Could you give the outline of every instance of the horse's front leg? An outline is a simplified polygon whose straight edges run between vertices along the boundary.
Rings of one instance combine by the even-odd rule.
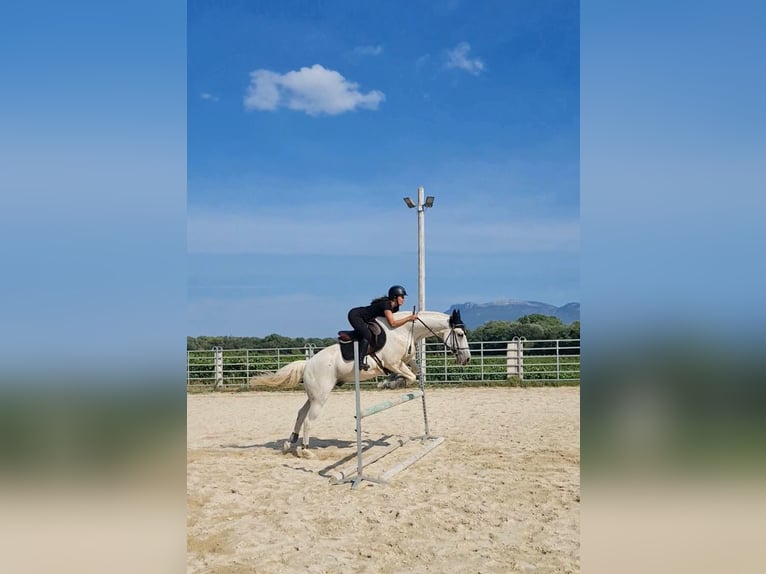
[[[378,384],[378,388],[384,388],[395,389],[395,388],[412,386],[415,382],[417,378],[413,371],[408,364],[402,362],[391,369],[398,377],[394,378],[391,376],[385,381]],[[400,379],[404,379],[403,384]]]

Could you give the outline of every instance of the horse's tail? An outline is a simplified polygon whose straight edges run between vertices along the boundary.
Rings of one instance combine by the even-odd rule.
[[[286,365],[273,373],[268,373],[250,378],[250,386],[262,386],[271,387],[290,388],[297,387],[302,381],[304,371],[307,360],[297,360]]]

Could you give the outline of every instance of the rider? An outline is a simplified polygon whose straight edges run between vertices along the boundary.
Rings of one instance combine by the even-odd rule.
[[[359,368],[366,371],[369,367],[365,359],[369,345],[372,341],[372,334],[367,323],[378,317],[385,317],[391,328],[395,328],[417,319],[417,314],[412,314],[398,320],[394,318],[393,313],[397,312],[403,303],[407,294],[405,288],[399,285],[394,285],[388,291],[388,295],[374,299],[369,306],[351,308],[348,314],[348,320],[354,328],[355,334],[359,341]]]

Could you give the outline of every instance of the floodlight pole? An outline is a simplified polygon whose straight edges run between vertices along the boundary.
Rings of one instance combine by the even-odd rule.
[[[417,208],[418,214],[418,311],[425,311],[425,251],[424,228],[424,188],[421,186],[418,187]],[[418,357],[419,375],[422,386],[425,382],[426,378],[425,350],[425,340],[424,338],[417,342]]]
[[[424,189],[421,185],[418,189],[417,207],[418,215],[418,311],[425,310],[425,252],[424,229]],[[420,358],[423,358],[421,350]]]
[[[418,311],[425,311],[425,250],[424,227],[424,215],[425,209],[433,205],[434,197],[430,196],[424,200],[424,188],[419,185],[416,205],[409,197],[403,198],[409,208],[417,207],[418,219]],[[425,382],[425,339],[418,340],[418,359],[421,381]]]

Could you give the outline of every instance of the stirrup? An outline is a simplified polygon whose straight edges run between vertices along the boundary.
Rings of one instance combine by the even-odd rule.
[[[365,371],[369,370],[370,367],[369,366],[366,362],[363,362],[359,364],[359,370]]]

